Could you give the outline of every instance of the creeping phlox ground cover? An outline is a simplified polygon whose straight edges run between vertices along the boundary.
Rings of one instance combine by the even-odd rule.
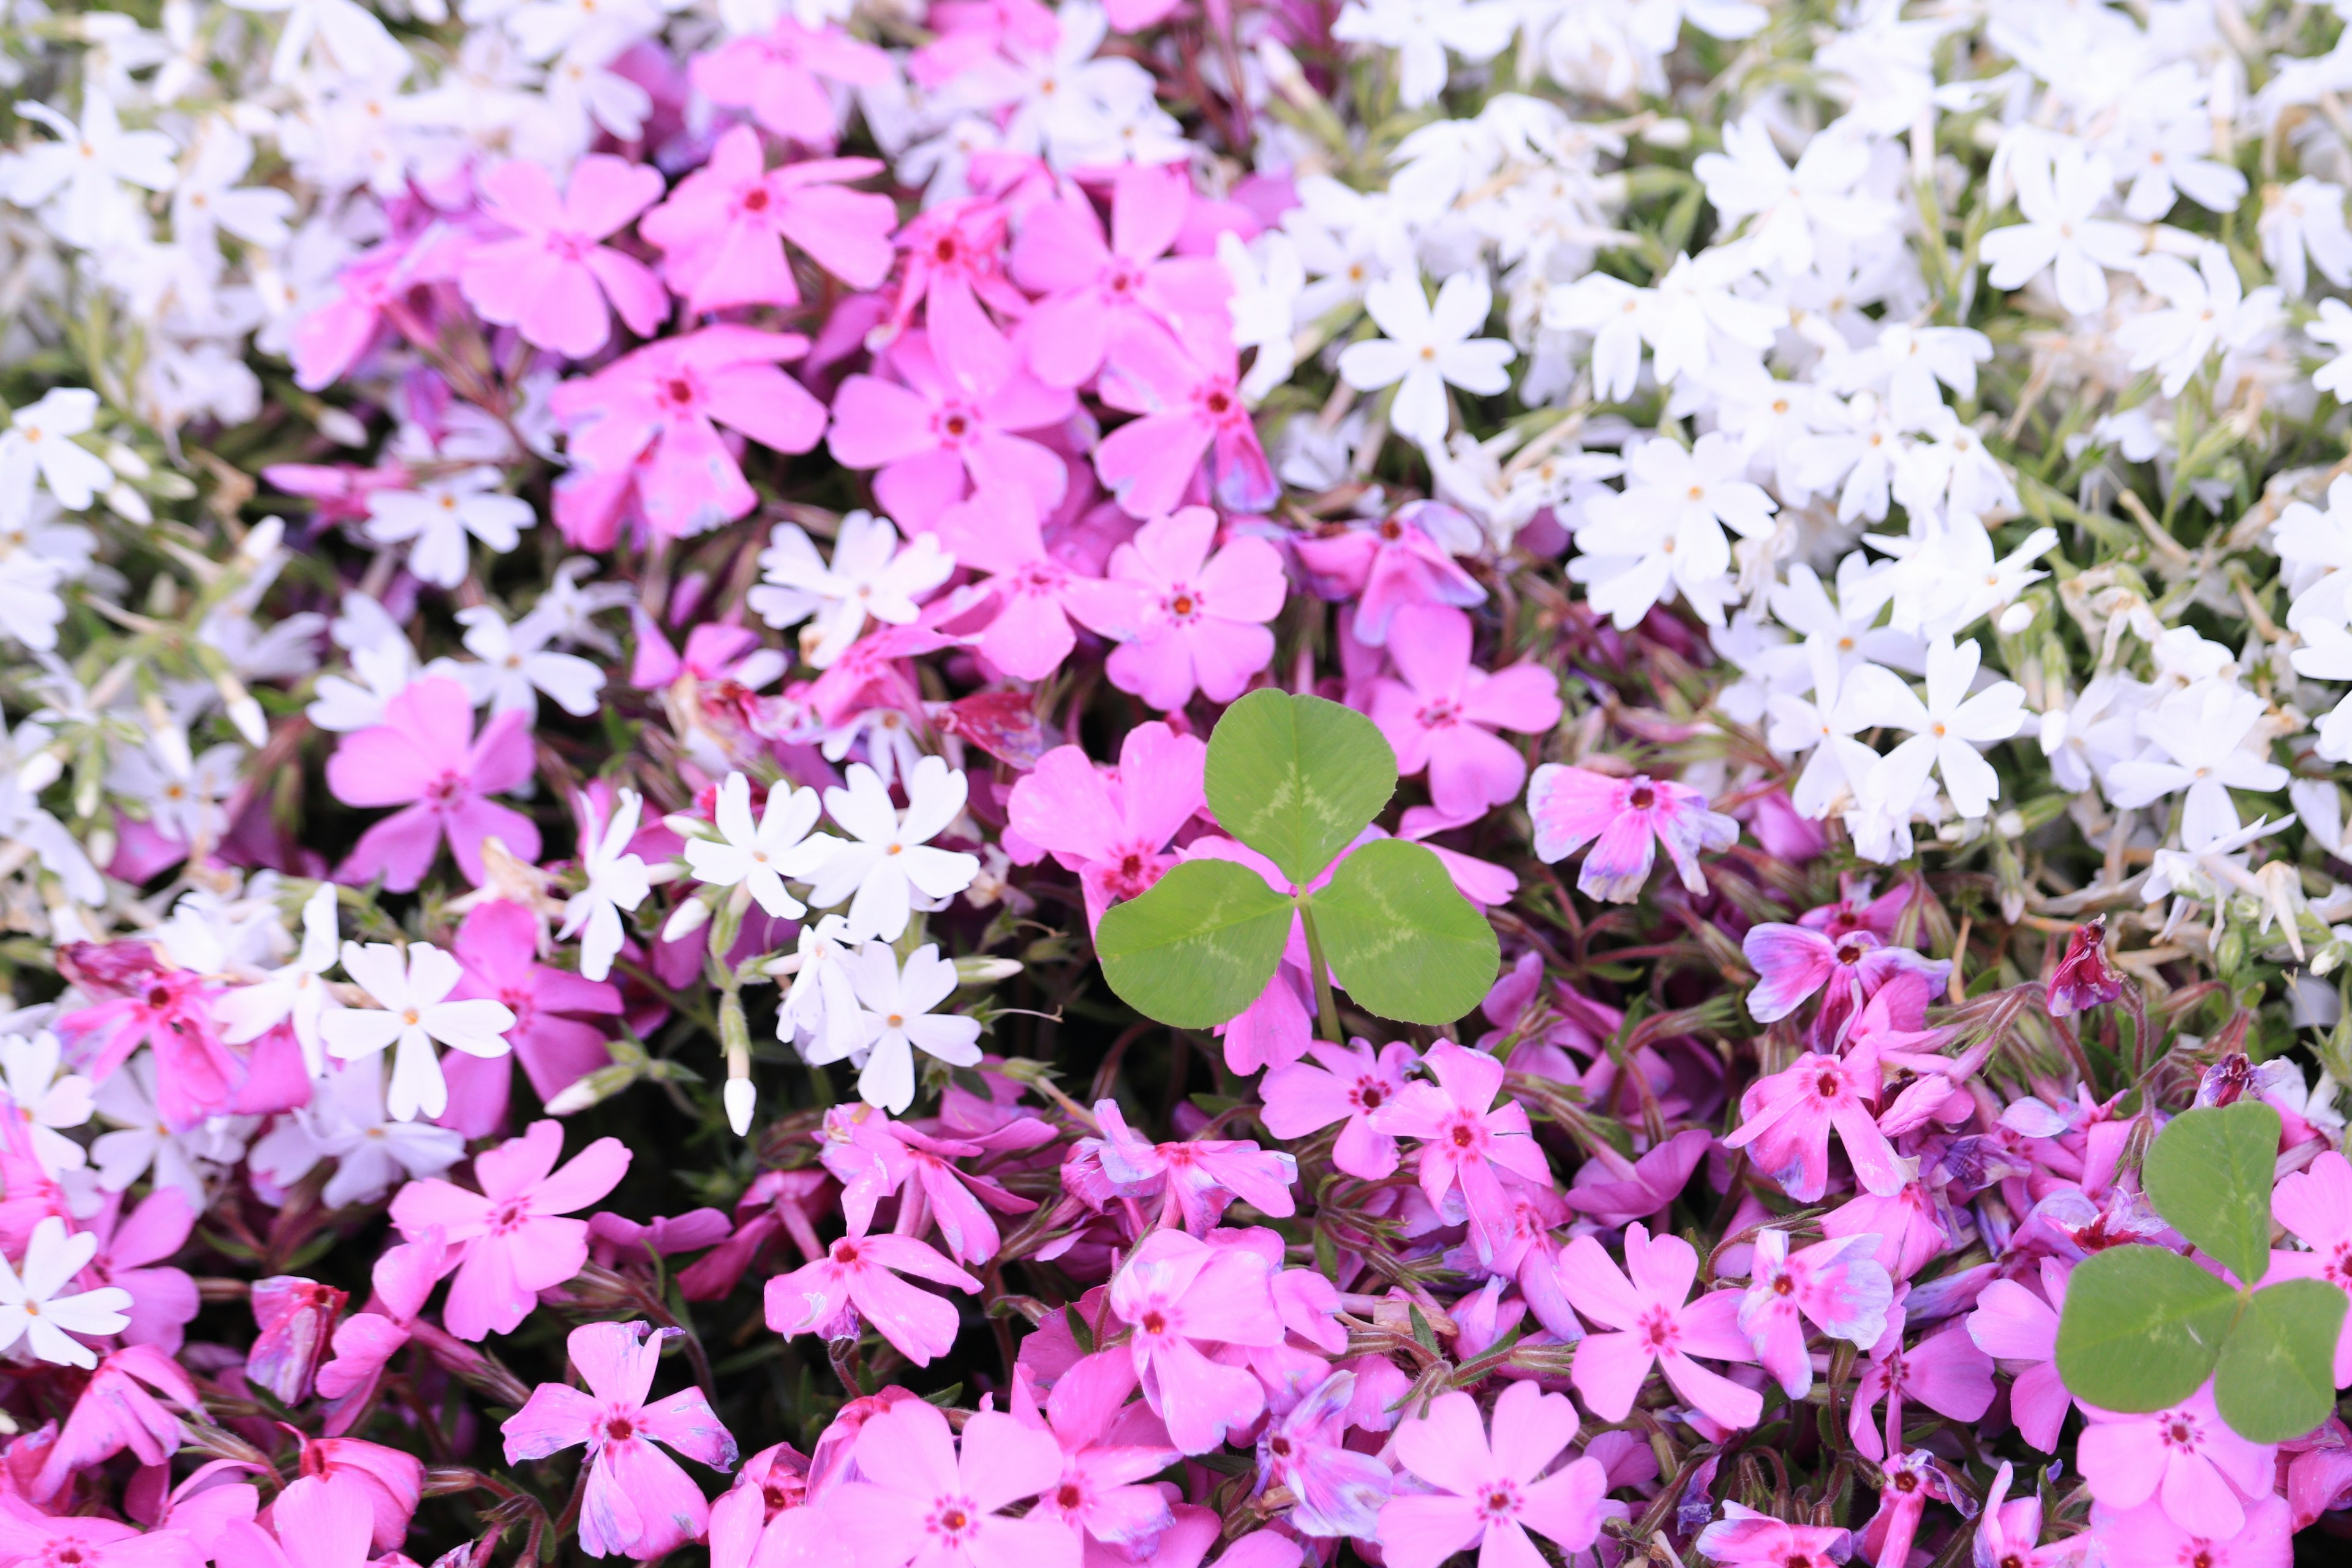
[[[2336,1561],[2352,1532],[2352,1167],[2344,1152],[2352,916],[2351,0],[5,0],[0,33],[0,1568],[468,1568],[664,1556],[731,1568],[2258,1568]]]

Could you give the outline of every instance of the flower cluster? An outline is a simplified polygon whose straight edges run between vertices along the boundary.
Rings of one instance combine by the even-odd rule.
[[[1959,1563],[2284,1568],[2298,1531],[2352,1534],[2352,1166],[2344,1154],[2352,749],[2352,39],[2337,6],[1706,0],[172,0],[12,16],[0,191],[0,1560],[394,1568],[707,1552],[716,1568],[1389,1568]]]

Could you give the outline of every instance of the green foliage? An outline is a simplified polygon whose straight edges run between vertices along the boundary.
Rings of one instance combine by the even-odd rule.
[[[2144,1190],[2166,1222],[2244,1282],[2235,1288],[2195,1262],[2158,1246],[2110,1247],[2087,1258],[2070,1277],[2056,1346],[2059,1372],[2070,1392],[2089,1405],[2123,1412],[2156,1411],[2186,1397],[2212,1376],[2218,1409],[2232,1428],[2253,1442],[2273,1443],[2302,1436],[2320,1425],[2335,1406],[2334,1351],[2347,1303],[2340,1289],[2305,1279],[2256,1288],[2268,1268],[2272,1179],[2281,1123],[2276,1111],[2256,1101],[2242,1101],[2227,1107],[2195,1109],[2174,1119],[2148,1151],[2143,1172]]]
[[[1255,1000],[1275,972],[1295,913],[1304,917],[1336,981],[1359,1005],[1381,1016],[1432,1026],[1451,1022],[1475,1007],[1497,972],[1499,945],[1486,920],[1456,891],[1435,854],[1400,840],[1375,840],[1339,863],[1327,889],[1304,892],[1347,848],[1393,794],[1397,775],[1394,753],[1375,726],[1356,711],[1321,699],[1264,689],[1230,708],[1211,738],[1205,769],[1208,802],[1226,831],[1275,863],[1298,893],[1276,893],[1255,871],[1230,862],[1197,858],[1173,868],[1148,892],[1105,913],[1096,946],[1110,987],[1139,1012],[1180,1027],[1205,1027],[1228,1021]]]

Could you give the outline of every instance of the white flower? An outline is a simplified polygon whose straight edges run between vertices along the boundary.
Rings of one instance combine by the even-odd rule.
[[[888,790],[873,769],[858,763],[848,767],[848,787],[826,789],[824,802],[834,821],[853,836],[849,843],[821,835],[812,839],[811,907],[828,910],[848,899],[847,940],[895,940],[904,931],[918,894],[927,908],[938,908],[969,886],[981,868],[976,856],[932,847],[928,841],[945,829],[965,807],[967,777],[937,756],[924,756],[905,780],[909,805],[903,816],[893,807]]]
[[[1585,502],[1586,523],[1575,534],[1580,555],[1570,563],[1570,576],[1591,584],[1589,596],[1594,609],[1611,614],[1620,628],[1630,628],[1675,588],[1709,625],[1722,625],[1730,553],[1726,525],[1748,538],[1762,538],[1773,532],[1776,504],[1759,487],[1745,479],[1746,458],[1734,437],[1710,431],[1690,450],[1664,438],[1644,443],[1628,460],[1624,491],[1596,496]]]
[[[887,624],[906,625],[918,617],[919,598],[947,581],[955,564],[932,533],[923,532],[901,551],[896,528],[888,520],[860,510],[843,517],[829,568],[805,532],[795,524],[779,524],[761,559],[764,581],[747,595],[747,603],[772,626],[784,627],[807,619],[813,623],[802,635],[803,655],[814,668],[825,668],[854,642],[869,616]]]
[[[912,1103],[915,1087],[913,1049],[954,1066],[974,1066],[980,1061],[980,1021],[958,1015],[936,1016],[930,1012],[957,988],[955,965],[940,956],[936,944],[925,944],[908,956],[902,971],[889,946],[871,941],[845,962],[859,1006],[860,1047],[866,1054],[858,1086],[861,1099],[898,1114]],[[835,1059],[829,1041],[822,1041],[807,1058],[816,1066]]]
[[[636,910],[650,890],[649,870],[642,858],[627,850],[640,823],[642,799],[636,792],[624,787],[616,793],[613,816],[600,829],[595,813],[586,796],[580,798],[579,859],[587,885],[568,900],[560,938],[580,937],[581,973],[587,980],[604,981],[624,940],[622,912]]]
[[[331,1054],[346,1060],[396,1047],[387,1109],[394,1119],[437,1118],[447,1109],[446,1085],[433,1042],[484,1058],[507,1055],[510,1047],[503,1034],[516,1024],[515,1015],[502,1004],[489,998],[446,1000],[464,973],[457,960],[428,942],[412,943],[404,964],[401,949],[390,943],[344,943],[343,968],[376,1001],[380,1009],[349,1008],[322,1019],[321,1032]]]
[[[68,1233],[64,1221],[52,1214],[35,1226],[17,1268],[0,1257],[0,1350],[13,1349],[21,1340],[36,1358],[57,1364],[89,1368],[97,1366],[97,1353],[72,1335],[105,1337],[128,1328],[131,1294],[114,1285],[71,1294],[59,1294],[89,1264],[98,1249],[98,1237],[89,1232]]]
[[[2000,793],[2000,776],[1976,748],[2016,736],[2027,722],[2021,687],[2002,679],[1970,696],[1982,652],[1975,640],[1957,644],[1948,636],[1930,643],[1927,650],[1925,701],[1906,683],[1879,666],[1859,666],[1848,679],[1842,711],[1859,727],[1885,724],[1911,734],[1874,765],[1864,793],[1897,811],[1917,797],[1931,771],[1940,771],[1947,793],[1962,818],[1982,817]]]
[[[2352,284],[2352,229],[2347,228],[2345,187],[2306,176],[2284,186],[2267,186],[2263,193],[2263,211],[2257,225],[2263,256],[2285,296],[2299,299],[2306,290],[2309,279],[2306,260],[2339,289]]]
[[[798,1039],[804,1060],[839,1060],[861,1047],[862,1037],[856,995],[848,973],[849,949],[845,944],[846,921],[839,914],[828,914],[801,927],[795,956],[790,961],[794,976],[780,1014],[780,1035],[788,1041]]]
[[[315,1082],[311,1101],[284,1119],[251,1149],[249,1163],[255,1172],[280,1188],[291,1187],[323,1159],[336,1159],[338,1167],[320,1193],[328,1208],[378,1202],[398,1180],[438,1176],[465,1155],[464,1134],[426,1122],[386,1120],[383,1065],[380,1056],[344,1063]]]
[[[1349,384],[1365,392],[1397,384],[1389,421],[1397,433],[1425,446],[1442,445],[1450,421],[1444,386],[1449,383],[1476,395],[1496,395],[1509,387],[1507,367],[1516,353],[1505,340],[1472,336],[1483,327],[1492,305],[1491,288],[1481,275],[1464,271],[1445,279],[1433,309],[1417,278],[1406,273],[1383,278],[1367,288],[1365,309],[1387,336],[1351,344],[1339,355],[1339,371]]]
[[[97,1137],[89,1150],[103,1191],[123,1192],[152,1168],[154,1186],[180,1190],[199,1213],[206,1206],[209,1177],[242,1158],[246,1141],[258,1119],[240,1116],[217,1116],[183,1132],[172,1128],[158,1110],[152,1052],[142,1049],[106,1079],[93,1096],[96,1111],[118,1128]]]
[[[100,402],[95,392],[76,388],[52,388],[37,402],[14,412],[8,432],[0,437],[0,461],[21,454],[31,460],[58,502],[71,511],[89,509],[99,491],[113,484],[114,474],[102,458],[71,439],[94,428]]]
[[[683,851],[694,878],[709,885],[740,888],[772,917],[793,920],[806,910],[786,889],[783,878],[808,880],[812,869],[835,851],[838,842],[825,836],[808,836],[820,814],[820,800],[814,789],[780,785],[769,790],[761,817],[755,826],[750,811],[750,782],[741,773],[730,773],[718,790],[715,819],[719,839],[688,837]]]
[[[1542,321],[1547,327],[1593,333],[1591,365],[1595,394],[1608,401],[1629,399],[1639,385],[1640,347],[1650,344],[1657,381],[1664,385],[1743,355],[1754,359],[1771,348],[1777,331],[1790,321],[1788,310],[1734,294],[1731,286],[1753,275],[1746,248],[1733,245],[1676,258],[1654,288],[1642,289],[1599,271],[1587,273],[1568,289],[1553,290],[1546,301]]]
[[[2291,657],[2294,670],[2309,679],[2352,682],[2352,629],[2323,622],[2308,628],[2305,635],[2306,646],[2294,650]],[[2333,710],[2320,719],[2316,753],[2324,760],[2340,763],[2352,760],[2352,695],[2347,695]]]
[[[2171,693],[2139,719],[2140,732],[2158,753],[2116,763],[2103,780],[2114,804],[2126,809],[2144,806],[2171,794],[2186,791],[2181,840],[2193,846],[2234,834],[2242,823],[2228,793],[2231,788],[2266,794],[2283,789],[2288,782],[2287,770],[2267,760],[2263,744],[2248,744],[2267,709],[2261,697],[2217,679]]]
[[[469,534],[500,554],[513,551],[519,542],[520,531],[534,526],[535,518],[529,501],[497,491],[499,471],[484,466],[430,481],[415,490],[382,490],[370,493],[368,539],[378,545],[407,543],[409,568],[420,580],[446,589],[464,581],[469,568],[467,540]]]
[[[322,882],[304,903],[302,941],[297,957],[254,983],[230,989],[214,1003],[214,1016],[223,1026],[223,1038],[230,1044],[247,1044],[284,1022],[290,1022],[310,1077],[315,1079],[326,1069],[320,1020],[343,1007],[323,977],[338,960],[337,892],[334,884]]]
[[[1475,62],[1489,59],[1505,47],[1518,21],[1513,5],[1490,0],[1351,0],[1332,26],[1332,37],[1339,41],[1370,44],[1396,51],[1400,99],[1406,109],[1417,109],[1433,100],[1444,91],[1448,77],[1447,49]]]
[[[174,241],[207,257],[218,248],[217,231],[225,230],[241,241],[272,251],[284,247],[291,236],[286,221],[295,214],[296,201],[289,193],[268,185],[236,185],[250,169],[255,153],[252,141],[223,116],[205,120],[173,192],[172,218]]]
[[[209,846],[226,829],[228,821],[224,803],[235,793],[245,748],[234,742],[223,742],[190,759],[180,747],[165,744],[117,750],[106,780],[110,792],[143,806],[150,825],[163,837],[188,847]]]
[[[456,618],[467,627],[462,643],[481,663],[454,666],[477,704],[487,704],[495,711],[519,710],[537,718],[538,694],[543,692],[565,711],[581,718],[595,713],[604,679],[602,670],[584,658],[547,648],[554,624],[536,621],[530,615],[510,626],[492,606],[478,605],[458,609]]]
[[[93,1111],[93,1085],[88,1078],[74,1073],[60,1074],[60,1044],[53,1033],[41,1029],[28,1037],[16,1033],[0,1037],[0,1074],[5,1074],[8,1108],[27,1133],[32,1152],[48,1175],[84,1169],[88,1163],[87,1151],[59,1130],[87,1124]]]
[[[1752,110],[1747,118],[1723,127],[1723,152],[1701,154],[1692,165],[1712,205],[1727,225],[1752,216],[1745,234],[1761,262],[1791,273],[1811,267],[1816,229],[1853,236],[1867,235],[1891,218],[1884,203],[1853,194],[1870,163],[1871,142],[1840,123],[1813,137],[1792,169],[1775,146],[1763,115]]]
[[[333,673],[320,674],[315,685],[317,695],[305,710],[307,718],[320,728],[341,734],[383,724],[386,705],[422,673],[404,637],[393,641],[360,647],[350,653],[352,678]]]
[[[1234,288],[1227,303],[1236,350],[1255,349],[1255,358],[1238,387],[1245,401],[1254,405],[1289,378],[1296,368],[1295,338],[1297,308],[1307,278],[1295,243],[1280,230],[1271,230],[1248,245],[1230,231],[1218,236],[1217,257]]]
[[[2329,484],[2326,511],[2300,500],[2284,507],[2273,531],[2273,543],[2284,565],[2290,595],[2287,626],[2306,635],[2318,626],[2341,627],[2352,624],[2352,476],[2339,476]],[[2352,310],[2344,311],[2347,330],[2352,332]]]
[[[37,103],[17,103],[17,113],[48,127],[59,140],[26,146],[5,166],[5,195],[22,207],[36,208],[55,201],[50,222],[60,238],[85,248],[102,244],[115,231],[137,220],[136,209],[120,187],[123,182],[155,193],[170,189],[176,176],[173,142],[160,131],[123,131],[113,101],[101,90],[85,93],[82,122],[78,126],[50,108]]]
[[[322,44],[336,67],[352,77],[400,79],[411,67],[406,51],[370,10],[354,0],[229,0],[234,8],[253,12],[286,14],[271,60],[270,80],[283,84],[296,80],[312,42]]]
[[[2141,259],[2137,268],[2145,286],[2171,303],[2171,309],[2152,310],[2125,322],[2116,332],[2117,343],[2131,353],[2130,367],[2135,370],[2161,367],[2164,395],[2176,397],[2217,350],[2225,353],[2243,347],[2276,322],[2280,314],[2280,290],[2266,285],[2247,295],[2225,248],[2218,244],[2205,245],[2195,269],[2178,258],[2160,255]]]
[[[1810,698],[1778,691],[1766,699],[1772,722],[1768,740],[1774,750],[1794,755],[1811,752],[1790,795],[1790,804],[1801,816],[1818,820],[1860,798],[1866,777],[1880,760],[1878,754],[1854,736],[1868,725],[1853,713],[1852,704],[1840,700],[1843,673],[1833,647],[1817,643],[1808,650],[1814,680]]]
[[[2061,305],[2077,315],[2103,309],[2109,298],[2105,268],[2128,268],[2141,252],[2139,232],[2129,225],[2092,216],[2114,192],[2113,173],[2105,160],[2069,140],[2050,147],[2038,139],[2018,149],[2011,166],[2023,223],[1990,231],[1981,239],[1979,255],[1991,267],[1987,279],[1994,289],[2017,289],[2048,268]]]

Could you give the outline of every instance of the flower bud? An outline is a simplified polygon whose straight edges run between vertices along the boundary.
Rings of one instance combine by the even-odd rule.
[[[2114,1002],[2121,995],[2124,978],[2109,959],[2105,944],[2104,915],[2074,929],[2049,983],[2046,1005],[2051,1017],[2069,1016],[2096,1005]]]

